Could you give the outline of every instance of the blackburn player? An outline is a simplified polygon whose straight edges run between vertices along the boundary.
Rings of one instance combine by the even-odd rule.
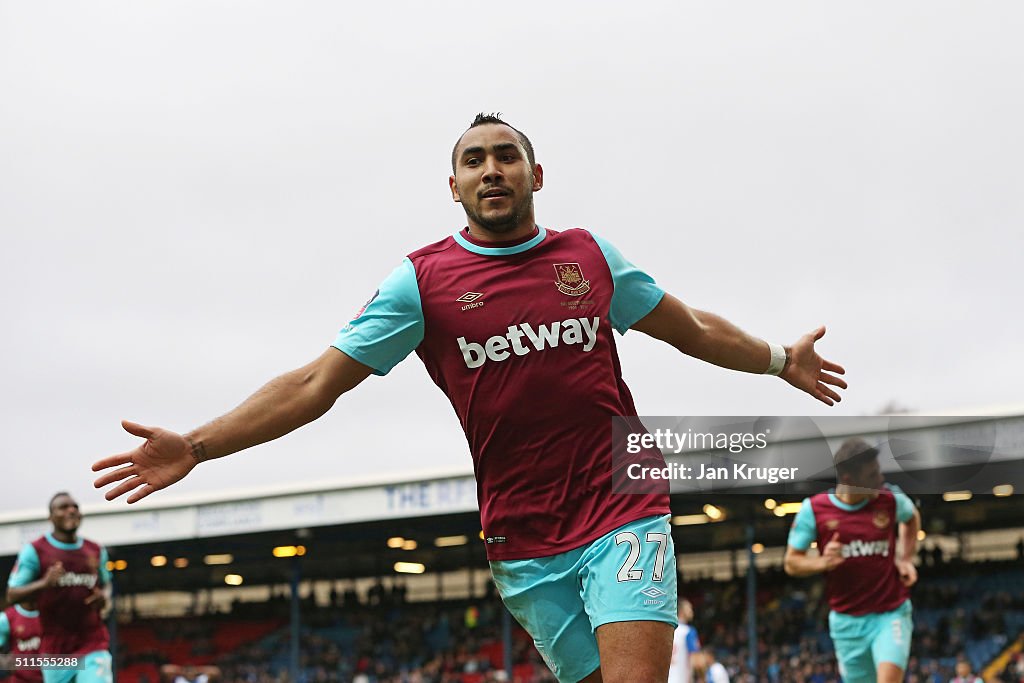
[[[912,609],[908,589],[918,580],[914,559],[921,516],[911,501],[898,487],[885,484],[877,458],[879,451],[860,439],[849,439],[841,445],[835,456],[837,488],[805,499],[790,531],[784,565],[786,572],[797,578],[825,572],[830,609],[829,628],[844,683],[874,681],[896,683],[902,680],[908,662],[912,631]],[[821,551],[818,556],[809,556],[807,551],[813,541]]]
[[[12,604],[34,599],[38,607],[41,631],[40,654],[47,656],[79,655],[82,667],[76,670],[43,670],[43,678],[46,683],[111,683],[112,677],[108,632],[102,618],[110,604],[110,577],[106,550],[95,542],[79,537],[77,533],[82,517],[77,502],[66,492],[54,495],[49,506],[52,531],[23,547],[8,582],[7,597]]]
[[[31,656],[40,654],[41,629],[39,623],[39,614],[34,602],[26,600],[20,604],[12,605],[0,613],[0,650],[4,650],[9,645],[10,656]],[[39,669],[26,669],[18,668],[13,670],[13,674],[10,680],[14,683],[42,683],[42,674]]]
[[[691,625],[694,615],[692,604],[689,600],[683,599],[678,601],[678,625],[674,632],[671,662],[668,677],[668,683],[695,683],[694,671],[699,668],[694,666],[701,653],[701,644],[696,628]]]
[[[495,116],[479,115],[453,148],[450,191],[467,215],[466,228],[407,256],[319,359],[273,380],[233,411],[185,435],[125,421],[124,429],[145,439],[136,449],[95,462],[94,471],[116,468],[95,480],[98,487],[111,485],[108,500],[128,493],[130,504],[178,481],[199,464],[281,436],[321,416],[344,394],[373,374],[384,375],[413,351],[456,410],[473,458],[487,552],[498,591],[561,682],[666,680],[676,619],[676,575],[667,490],[630,495],[612,495],[611,417],[637,414],[622,376],[612,331],[639,330],[697,358],[738,371],[774,374],[829,405],[839,400],[842,368],[819,357],[813,345],[825,332],[820,327],[787,348],[752,337],[716,315],[692,309],[665,292],[606,241],[583,229],[556,231],[535,224],[533,195],[543,187],[543,171],[526,136]],[[654,463],[665,462],[653,448],[642,455]]]

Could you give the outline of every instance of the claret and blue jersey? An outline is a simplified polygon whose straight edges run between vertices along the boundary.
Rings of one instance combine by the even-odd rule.
[[[10,653],[24,656],[40,654],[41,630],[38,611],[26,609],[19,605],[13,605],[0,613],[0,650],[8,649]],[[43,674],[38,670],[19,669],[14,671],[10,680],[14,683],[41,683]]]
[[[815,540],[821,549],[837,534],[844,561],[826,573],[826,590],[831,610],[828,620],[830,635],[835,645],[840,674],[845,682],[858,683],[878,680],[878,668],[886,662],[906,671],[913,631],[912,608],[908,589],[901,581],[895,562],[895,555],[899,524],[910,521],[915,514],[914,504],[898,487],[885,484],[877,496],[853,505],[845,503],[831,491],[820,493],[804,500],[789,535],[788,545],[798,550],[806,550]]]
[[[84,654],[106,650],[110,644],[107,630],[97,610],[84,602],[94,589],[110,583],[111,578],[107,565],[108,557],[106,549],[91,540],[79,538],[73,543],[61,542],[48,533],[22,548],[8,581],[10,587],[25,586],[45,575],[50,566],[60,561],[65,571],[57,586],[42,590],[36,598],[43,630],[41,650],[47,653]]]
[[[807,550],[814,541],[823,549],[835,533],[839,535],[844,562],[826,574],[826,588],[831,609],[838,613],[855,616],[890,612],[908,600],[909,592],[900,580],[895,559],[898,524],[908,522],[915,514],[913,502],[897,486],[885,484],[877,497],[852,505],[843,502],[830,490],[804,500],[790,531],[788,545],[798,550]]]
[[[625,260],[614,247],[583,229],[559,231],[538,228],[532,236],[512,244],[481,243],[464,231],[411,253],[385,281],[357,317],[342,329],[333,346],[382,375],[415,350],[433,380],[449,398],[467,435],[478,482],[478,500],[491,561],[548,556],[576,548],[627,522],[669,512],[667,494],[612,495],[611,417],[636,414],[632,398],[622,378],[612,330],[623,333],[657,306],[664,293],[648,275]]]

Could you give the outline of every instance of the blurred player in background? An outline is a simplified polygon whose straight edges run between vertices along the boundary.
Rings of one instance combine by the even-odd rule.
[[[984,683],[983,679],[977,676],[973,673],[971,663],[965,659],[960,659],[955,666],[956,676],[949,683]]]
[[[33,601],[27,600],[19,604],[9,607],[0,614],[0,651],[9,648],[10,655],[23,656],[36,655],[40,653],[41,628],[39,622],[39,614]],[[41,671],[37,670],[15,669],[10,680],[14,683],[41,683],[43,679]]]
[[[130,504],[181,479],[197,465],[279,437],[321,416],[344,394],[373,374],[384,375],[414,350],[455,409],[466,434],[473,459],[488,557],[501,596],[560,681],[614,682],[666,680],[676,619],[676,574],[667,491],[612,496],[611,418],[637,414],[623,379],[612,333],[635,329],[673,345],[686,354],[733,370],[776,375],[829,405],[841,399],[832,387],[845,388],[841,367],[823,360],[813,347],[825,332],[820,327],[787,348],[750,336],[716,315],[692,309],[667,293],[605,241],[582,229],[554,231],[535,224],[533,195],[543,187],[543,171],[526,136],[495,116],[481,114],[457,141],[452,154],[451,194],[466,212],[468,227],[407,256],[318,360],[272,381],[232,412],[185,435],[125,422],[124,429],[147,440],[135,450],[98,461],[93,470],[118,467],[95,480],[98,487],[120,482],[107,493],[108,500],[130,492]],[[661,452],[649,448],[642,456],[663,467]],[[396,199],[409,179],[395,177]]]
[[[700,654],[701,646],[697,630],[690,624],[694,616],[693,606],[688,599],[681,599],[678,606],[678,625],[674,631],[671,662],[668,677],[668,683],[695,683],[694,671],[701,667],[697,666]]]
[[[805,499],[790,531],[784,565],[788,575],[801,577],[824,573],[830,608],[829,628],[844,683],[875,681],[886,683],[902,682],[909,655],[913,625],[909,588],[918,580],[914,559],[921,522],[915,505],[898,487],[885,484],[878,461],[878,450],[857,437],[843,442],[835,456],[837,488]],[[811,557],[807,551],[815,541],[821,554]]]
[[[724,665],[717,660],[713,648],[707,647],[701,652],[702,663],[702,667],[705,672],[704,679],[706,683],[730,683],[730,678],[728,672]]]
[[[215,666],[180,666],[168,664],[161,667],[160,672],[163,683],[210,683],[220,678],[221,674],[220,668]]]
[[[44,670],[43,676],[46,683],[109,683],[112,679],[108,632],[103,620],[110,605],[110,574],[107,568],[107,552],[101,545],[77,535],[82,518],[77,502],[66,492],[60,492],[51,499],[49,507],[52,532],[22,547],[8,583],[7,598],[12,604],[34,599],[38,606],[41,634],[40,653],[48,656],[79,655],[85,664],[80,670]]]

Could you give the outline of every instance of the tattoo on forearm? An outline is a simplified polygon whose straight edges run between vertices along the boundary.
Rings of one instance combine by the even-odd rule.
[[[202,441],[194,441],[190,438],[186,438],[191,448],[191,453],[195,460],[200,463],[208,459],[207,453],[205,445]]]

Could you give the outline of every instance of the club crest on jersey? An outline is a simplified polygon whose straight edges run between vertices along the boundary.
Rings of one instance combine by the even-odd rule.
[[[827,529],[832,530],[836,530],[839,526],[839,520],[835,519],[830,519],[826,521],[826,525]]]
[[[875,526],[880,529],[883,529],[890,525],[891,520],[887,512],[883,510],[879,510],[874,513],[872,521]]]
[[[559,292],[569,296],[580,296],[590,291],[590,282],[584,278],[581,267],[578,263],[557,263],[552,265],[556,272],[556,279],[555,284]]]

